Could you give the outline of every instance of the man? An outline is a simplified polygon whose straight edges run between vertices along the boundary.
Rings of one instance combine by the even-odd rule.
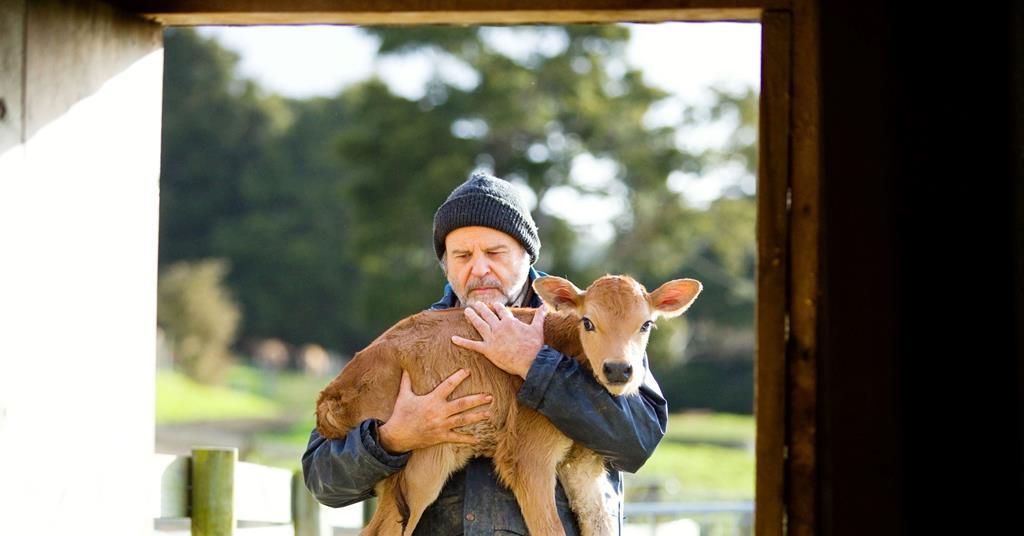
[[[480,352],[498,367],[525,380],[516,399],[546,416],[565,434],[605,457],[607,466],[606,507],[617,518],[620,533],[622,517],[622,471],[634,472],[647,460],[666,431],[667,405],[652,375],[648,374],[638,397],[613,397],[573,359],[543,344],[544,309],[532,289],[532,281],[540,275],[533,267],[540,248],[536,225],[521,199],[508,182],[479,172],[453,191],[434,216],[434,248],[448,281],[442,299],[431,310],[466,306],[465,315],[481,335],[482,342],[453,337],[453,343]],[[385,422],[367,419],[342,439],[326,440],[314,430],[302,460],[306,485],[321,503],[337,508],[371,497],[375,484],[403,467],[411,451],[444,442],[473,442],[473,438],[452,429],[487,418],[487,394],[475,394],[449,401],[448,397],[468,373],[459,370],[426,396],[414,395],[405,375],[391,417]],[[438,498],[426,511],[414,533],[428,535],[526,534],[525,524],[512,492],[499,483],[489,459],[476,458],[449,479]],[[580,533],[560,483],[555,491],[558,511],[567,535]],[[540,307],[531,324],[520,322],[508,313],[506,306]]]

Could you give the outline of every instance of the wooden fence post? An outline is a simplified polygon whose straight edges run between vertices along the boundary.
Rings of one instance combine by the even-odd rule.
[[[191,482],[191,532],[193,536],[221,536],[234,534],[235,523],[234,498],[234,478],[238,452],[236,448],[193,448],[192,453]]]
[[[292,516],[295,536],[320,536],[320,504],[306,488],[303,479],[302,472],[298,471],[293,475],[292,486]]]

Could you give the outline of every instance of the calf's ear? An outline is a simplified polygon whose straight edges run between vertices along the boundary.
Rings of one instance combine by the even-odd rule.
[[[702,289],[702,285],[699,281],[692,279],[676,279],[666,283],[648,295],[648,299],[654,313],[654,318],[663,317],[670,318],[680,315],[688,309]]]
[[[556,311],[568,308],[576,310],[582,305],[585,292],[576,287],[573,283],[565,279],[553,276],[545,276],[534,279],[533,288],[543,301],[552,309]]]

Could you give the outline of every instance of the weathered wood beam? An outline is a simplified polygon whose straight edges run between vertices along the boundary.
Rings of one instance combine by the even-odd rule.
[[[785,511],[784,482],[786,435],[786,399],[789,286],[788,281],[790,260],[788,199],[790,190],[792,49],[792,17],[789,11],[766,11],[762,18],[762,71],[759,126],[759,161],[757,195],[757,281],[756,324],[757,340],[755,368],[756,462],[756,496],[755,533],[759,536],[782,536]]]
[[[790,337],[788,349],[787,409],[786,526],[788,536],[809,536],[817,533],[817,522],[819,481],[817,452],[818,442],[818,332],[821,321],[819,314],[821,286],[821,190],[823,182],[821,160],[821,124],[818,4],[815,0],[796,1],[793,12],[794,32],[792,67],[792,130],[790,240]]]
[[[569,0],[505,2],[441,0],[429,1],[405,0],[219,0],[111,0],[122,8],[163,24],[172,26],[217,25],[371,24],[404,25],[427,24],[517,24],[540,23],[547,24],[613,22],[716,21],[757,21],[764,9],[789,9],[791,0],[651,0],[638,2],[625,0]]]

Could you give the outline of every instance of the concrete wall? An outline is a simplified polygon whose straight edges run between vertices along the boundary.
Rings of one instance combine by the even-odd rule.
[[[153,450],[154,361],[162,50],[161,27],[95,2],[4,0],[0,5],[0,95],[6,112],[0,115],[0,534],[143,534],[152,531],[151,461]]]

